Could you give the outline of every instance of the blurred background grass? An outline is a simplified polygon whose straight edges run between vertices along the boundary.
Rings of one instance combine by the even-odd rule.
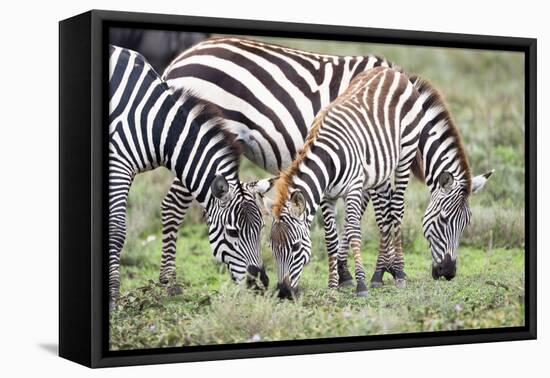
[[[421,228],[422,217],[430,194],[424,185],[413,179],[406,194],[406,206],[403,230],[406,270],[412,283],[406,292],[382,291],[370,305],[371,322],[366,325],[360,321],[365,315],[363,306],[344,305],[338,310],[343,320],[356,319],[358,327],[329,329],[326,319],[316,319],[336,312],[333,305],[309,322],[312,332],[282,332],[280,327],[261,328],[266,338],[302,338],[338,335],[398,332],[514,325],[523,325],[524,219],[525,182],[524,105],[524,62],[522,53],[375,44],[253,37],[264,41],[314,52],[344,55],[380,55],[398,64],[407,72],[416,74],[433,82],[446,99],[463,139],[474,175],[496,169],[484,191],[471,197],[472,223],[462,236],[457,279],[446,286],[432,282],[430,275],[430,255]],[[267,307],[284,318],[290,310],[299,319],[307,319],[307,312],[326,304],[303,301],[301,310],[278,306],[269,299],[248,298],[249,303],[238,311],[234,309],[231,289],[227,289],[210,304],[210,295],[230,280],[224,267],[213,263],[201,209],[194,205],[188,213],[179,235],[177,264],[180,283],[184,286],[184,295],[178,299],[160,298],[160,308],[153,306],[150,314],[123,308],[112,315],[112,347],[118,348],[245,341],[255,333],[243,333],[238,319],[252,317],[251,312],[264,319]],[[142,290],[142,298],[155,298],[153,281],[158,281],[161,241],[160,204],[173,178],[167,170],[161,168],[136,177],[129,196],[127,241],[122,252],[122,293],[128,298]],[[312,263],[305,270],[303,282],[320,300],[327,295],[326,286],[326,253],[320,215],[312,229],[313,247]],[[378,232],[370,206],[363,220],[364,257],[367,273],[374,268]],[[267,242],[271,220],[266,218],[266,227],[262,235],[262,253],[272,282],[276,279],[275,266]],[[269,176],[244,158],[240,167],[242,181]],[[235,329],[233,333],[215,318],[229,313],[228,305],[235,311]],[[463,298],[452,305],[467,309],[458,318],[455,310],[447,308],[446,298]],[[140,333],[146,323],[166,328],[164,333]],[[494,283],[500,279],[508,289],[500,291],[499,286],[487,285],[487,274]],[[387,305],[396,302],[396,312],[387,318]],[[433,290],[434,302],[422,300]],[[340,203],[339,222],[341,227],[343,211]],[[164,318],[162,325],[158,324],[159,316]],[[399,323],[399,313],[405,314]],[[151,317],[158,319],[151,324]]]

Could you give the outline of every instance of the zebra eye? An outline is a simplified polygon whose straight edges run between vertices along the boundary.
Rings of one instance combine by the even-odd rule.
[[[227,235],[233,238],[238,238],[239,235],[237,229],[231,228],[227,228],[226,227]]]
[[[447,215],[442,213],[440,217],[442,223],[447,224],[449,219],[448,219]]]
[[[301,242],[299,241],[297,242],[295,242],[292,246],[292,251],[297,252],[301,247]]]

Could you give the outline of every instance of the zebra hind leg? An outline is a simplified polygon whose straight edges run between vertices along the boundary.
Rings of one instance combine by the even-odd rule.
[[[345,234],[345,232],[341,240],[338,255],[337,269],[339,278],[338,285],[339,288],[349,287],[353,286],[353,277],[350,272],[348,266],[348,258],[349,244]]]
[[[393,251],[390,247],[392,242],[391,237],[391,200],[392,190],[390,182],[388,180],[373,191],[372,198],[376,219],[380,235],[378,253],[375,271],[371,278],[370,285],[373,288],[379,288],[383,287],[383,276],[386,271],[388,271],[388,267],[393,256]]]
[[[395,174],[395,191],[392,196],[391,206],[393,222],[393,242],[395,253],[394,258],[390,267],[388,270],[394,278],[396,287],[401,288],[406,287],[406,275],[404,271],[404,260],[402,244],[402,236],[401,231],[402,221],[404,214],[404,197],[407,186],[408,185],[410,165],[412,158],[409,158],[400,163]],[[410,155],[414,157],[414,152]]]
[[[346,198],[346,237],[350,244],[353,254],[355,265],[355,274],[357,283],[356,290],[356,295],[359,297],[366,297],[369,292],[365,283],[365,274],[362,262],[361,251],[361,234],[360,221],[361,217],[362,185],[357,190],[350,191]]]
[[[371,288],[380,288],[384,286],[383,280],[383,276],[385,272],[389,272],[389,268],[387,268],[391,265],[389,262],[393,256],[393,252],[390,248],[391,242],[390,233],[386,229],[382,228],[380,230],[380,237],[378,254],[375,271],[371,279],[370,284]]]
[[[174,179],[173,183],[163,201],[161,214],[162,222],[162,251],[161,266],[159,280],[161,284],[166,285],[168,294],[172,296],[182,294],[182,287],[176,283],[176,250],[177,234],[180,226],[191,203],[192,199],[191,195],[186,190],[178,179]]]
[[[404,271],[404,263],[402,243],[401,230],[400,228],[397,228],[394,234],[394,239],[395,257],[391,266],[388,271],[393,277],[397,288],[406,288],[406,275]]]
[[[383,277],[385,270],[376,270],[373,274],[371,278],[370,284],[371,288],[380,288],[384,286],[383,279]]]

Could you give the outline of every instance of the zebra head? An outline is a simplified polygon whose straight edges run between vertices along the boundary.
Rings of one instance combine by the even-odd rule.
[[[469,207],[469,194],[477,192],[482,189],[493,171],[474,177],[471,183],[471,189],[465,187],[464,183],[457,179],[449,171],[444,171],[438,176],[436,188],[432,192],[430,200],[423,219],[423,232],[429,243],[432,256],[432,278],[437,279],[444,277],[449,281],[456,276],[456,263],[459,240],[464,230],[471,220],[471,211]]]
[[[311,220],[305,215],[305,200],[303,194],[299,191],[294,191],[290,196],[290,200],[286,202],[278,215],[273,221],[270,239],[270,244],[277,265],[278,281],[277,289],[279,298],[293,299],[297,292],[298,282],[304,267],[309,261],[311,254],[311,245],[310,230]],[[265,202],[265,206],[269,208],[271,204]]]
[[[217,174],[211,185],[212,199],[205,214],[209,228],[209,239],[215,258],[228,266],[232,279],[238,283],[246,277],[248,287],[259,289],[267,288],[269,281],[263,265],[260,250],[260,233],[264,225],[258,197],[263,196],[272,186],[274,180],[268,179],[244,183],[237,182],[233,185],[228,182],[225,177]]]

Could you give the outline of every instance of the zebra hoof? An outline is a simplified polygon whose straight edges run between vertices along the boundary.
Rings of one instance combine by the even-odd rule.
[[[353,285],[353,279],[348,279],[350,280],[343,281],[338,283],[338,288],[345,288],[352,287]]]
[[[174,284],[167,287],[167,292],[169,296],[175,296],[179,295],[183,293],[182,286],[178,284]]]
[[[115,310],[117,306],[116,301],[112,299],[110,299],[109,302],[109,312],[111,312]]]
[[[361,280],[357,282],[356,293],[357,297],[367,297],[368,293],[368,291],[367,287],[364,282],[364,281]]]
[[[383,270],[377,270],[379,271],[375,271],[371,279],[371,284],[370,282],[371,288],[380,288],[384,286],[383,280],[383,276],[384,272]]]
[[[345,263],[341,263],[339,260],[338,265],[338,273],[339,279],[338,286],[342,288],[345,287],[351,287],[353,284],[353,278],[347,267]]]
[[[370,286],[375,289],[382,288],[384,285],[383,281],[371,281]]]
[[[398,278],[396,279],[395,280],[395,284],[396,288],[401,289],[407,288],[406,287],[406,279],[402,278]]]

